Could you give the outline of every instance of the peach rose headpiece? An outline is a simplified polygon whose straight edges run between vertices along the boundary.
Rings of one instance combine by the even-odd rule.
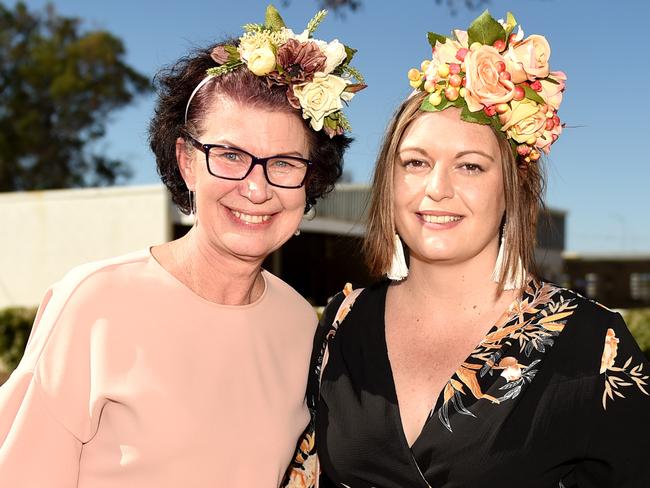
[[[284,21],[275,7],[268,5],[264,24],[244,24],[244,33],[235,45],[217,46],[210,55],[217,66],[208,69],[205,77],[192,92],[186,105],[185,118],[186,123],[191,101],[197,93],[209,80],[240,68],[246,68],[257,76],[265,77],[269,85],[286,86],[288,103],[293,107],[301,110],[304,119],[309,119],[310,127],[316,131],[324,130],[331,138],[351,129],[349,123],[341,110],[344,104],[350,101],[355,93],[365,88],[363,76],[350,63],[356,51],[334,39],[330,43],[312,38],[312,34],[328,13],[322,9],[311,19],[303,33],[296,34],[285,26]]]
[[[547,154],[563,128],[557,113],[564,92],[566,76],[562,71],[551,72],[549,67],[550,47],[544,36],[532,35],[525,38],[521,28],[514,32],[517,24],[513,15],[509,12],[505,21],[494,19],[487,10],[473,21],[467,31],[454,30],[452,38],[428,32],[428,39],[432,49],[432,59],[422,61],[420,68],[412,68],[408,73],[410,84],[415,90],[430,93],[419,109],[426,111],[440,111],[453,106],[461,109],[461,119],[470,122],[489,125],[505,133],[512,147],[519,164],[523,166],[536,162],[540,157],[542,151]]]

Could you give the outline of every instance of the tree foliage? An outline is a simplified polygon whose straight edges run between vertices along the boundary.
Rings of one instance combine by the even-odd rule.
[[[349,11],[353,12],[357,10],[364,4],[364,0],[318,0],[319,7],[331,10],[339,14]],[[431,0],[432,3],[446,6],[452,14],[456,14],[459,8],[476,9],[489,3],[489,0]],[[292,0],[283,0],[283,5],[289,5]]]
[[[17,3],[13,9],[0,4],[0,191],[26,190],[103,185],[109,185],[130,175],[129,167],[123,162],[92,152],[92,144],[104,136],[109,114],[132,101],[135,96],[151,89],[149,80],[124,62],[125,50],[121,40],[104,30],[83,31],[80,19],[59,16],[50,4],[42,11],[30,12],[24,3]]]

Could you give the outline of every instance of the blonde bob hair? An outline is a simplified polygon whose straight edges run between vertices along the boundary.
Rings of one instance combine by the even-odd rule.
[[[527,272],[535,276],[537,272],[534,255],[538,214],[544,207],[543,199],[545,180],[540,160],[526,167],[518,167],[511,146],[503,134],[494,130],[500,148],[505,199],[505,213],[501,232],[504,233],[506,245],[498,289],[499,293],[503,290],[504,282],[515,276],[518,258]],[[376,277],[385,275],[390,268],[394,250],[394,236],[396,232],[393,208],[393,172],[400,145],[405,132],[410,125],[424,113],[418,109],[428,93],[418,92],[403,102],[396,111],[387,129],[376,163],[371,192],[371,199],[366,234],[363,246],[364,255],[371,274]]]

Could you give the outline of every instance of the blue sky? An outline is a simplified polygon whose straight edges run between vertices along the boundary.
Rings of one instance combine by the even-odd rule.
[[[567,250],[591,253],[650,253],[650,150],[644,145],[650,138],[650,95],[646,85],[650,77],[650,46],[646,36],[650,2],[639,0],[490,0],[487,6],[494,17],[501,17],[511,9],[527,34],[544,34],[552,45],[551,68],[568,74],[567,90],[559,115],[568,126],[579,126],[565,131],[554,147],[548,163],[547,205],[567,211]],[[363,0],[363,8],[342,18],[331,13],[315,34],[326,41],[335,38],[359,50],[353,64],[363,72],[370,88],[359,94],[347,110],[356,140],[346,156],[346,169],[357,182],[369,181],[380,139],[394,108],[410,92],[405,72],[430,55],[425,32],[449,33],[453,27],[465,28],[481,11],[461,9],[454,15],[433,0],[388,1]],[[108,2],[81,0],[54,0],[58,13],[83,18],[85,27],[107,29],[124,40],[128,62],[145,75],[153,76],[160,67],[172,63],[192,47],[203,46],[226,35],[239,36],[243,23],[263,21],[265,0],[185,0],[171,3],[148,0],[115,0]],[[113,116],[106,139],[96,148],[128,162],[135,171],[131,184],[156,183],[155,164],[146,144],[146,131],[154,102],[153,96],[140,98],[136,103]],[[317,0],[293,0],[287,8],[276,1],[288,26],[301,31],[317,8]],[[30,8],[41,8],[46,1],[32,0],[26,2]]]

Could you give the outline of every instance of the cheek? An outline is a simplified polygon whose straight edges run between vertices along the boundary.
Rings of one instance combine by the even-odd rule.
[[[276,193],[282,205],[284,211],[292,213],[299,213],[301,216],[304,211],[306,203],[306,192],[304,188],[299,189],[278,189]]]
[[[479,183],[468,185],[461,185],[456,189],[462,195],[463,199],[475,215],[481,215],[485,221],[500,220],[505,208],[505,200],[500,179],[484,180]]]
[[[424,189],[423,178],[417,175],[396,171],[393,181],[393,193],[395,208],[397,212],[405,206],[409,205],[418,195],[422,196],[424,195],[423,191]]]

